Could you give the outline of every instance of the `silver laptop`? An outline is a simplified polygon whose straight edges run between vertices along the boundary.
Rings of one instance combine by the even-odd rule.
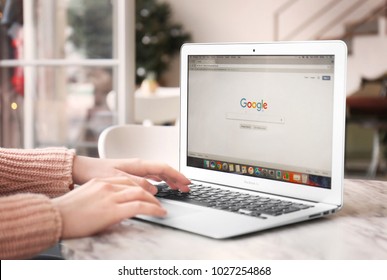
[[[228,238],[329,215],[339,210],[343,204],[343,178],[345,111],[346,60],[347,54],[346,45],[340,41],[311,41],[301,42],[206,44],[185,44],[181,50],[181,90],[180,171],[194,182],[188,195],[161,186],[158,196],[169,214],[164,218],[140,216],[142,219],[213,238]]]

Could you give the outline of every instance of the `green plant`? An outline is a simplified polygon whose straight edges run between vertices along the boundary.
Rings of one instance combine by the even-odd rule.
[[[159,3],[154,0],[136,0],[136,82],[139,83],[150,73],[154,74],[158,80],[162,73],[167,69],[173,55],[179,51],[182,44],[190,40],[191,38],[190,34],[183,31],[182,25],[170,22],[171,12],[170,6],[166,3]]]

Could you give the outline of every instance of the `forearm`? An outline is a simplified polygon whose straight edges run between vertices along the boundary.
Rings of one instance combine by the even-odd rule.
[[[62,224],[61,217],[58,211],[54,206],[49,198],[43,195],[35,194],[21,194],[5,197],[0,197],[0,259],[24,259],[29,258],[47,248],[55,244],[59,240],[62,229]]]
[[[8,149],[0,148],[0,195],[5,195],[29,192],[45,194],[50,197],[57,197],[69,191],[73,182],[72,177],[72,170],[74,155],[73,151],[63,148],[29,149]]]

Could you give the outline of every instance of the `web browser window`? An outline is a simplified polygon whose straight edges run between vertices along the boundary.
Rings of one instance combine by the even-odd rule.
[[[189,56],[188,89],[188,155],[187,162],[189,166],[208,169],[220,172],[226,172],[326,188],[331,188],[332,134],[333,86],[334,56],[297,55],[297,56]]]

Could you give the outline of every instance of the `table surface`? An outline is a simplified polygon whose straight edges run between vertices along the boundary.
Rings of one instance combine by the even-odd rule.
[[[241,237],[223,240],[216,240],[174,229],[136,220],[126,220],[98,235],[91,237],[63,241],[62,252],[65,258],[70,259],[194,259],[339,259],[387,259],[387,182],[364,180],[346,180],[344,190],[344,206],[340,212],[327,217],[259,232]]]

